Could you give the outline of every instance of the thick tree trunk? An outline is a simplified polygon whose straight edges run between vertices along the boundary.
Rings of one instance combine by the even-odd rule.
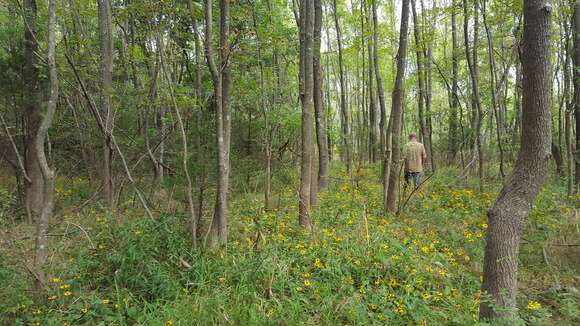
[[[112,158],[113,152],[111,142],[111,135],[113,121],[112,117],[111,106],[112,79],[113,59],[113,51],[111,13],[111,4],[110,0],[98,0],[98,16],[99,38],[101,67],[100,92],[100,113],[104,129],[102,148],[102,163],[100,167],[102,191],[102,198],[109,207],[113,207],[114,203],[114,195],[112,173]]]
[[[343,150],[343,159],[349,172],[351,171],[351,166],[352,160],[351,156],[350,135],[350,119],[347,104],[346,92],[347,94],[344,66],[342,36],[338,13],[337,12],[337,1],[333,0],[334,20],[337,40],[338,54],[339,77],[340,93],[340,99],[341,143]]]
[[[307,230],[311,230],[312,224],[310,214],[311,168],[312,160],[312,147],[313,141],[312,136],[314,107],[313,98],[313,44],[314,22],[314,2],[307,0],[301,0],[299,18],[300,40],[300,97],[302,110],[301,143],[301,159],[299,201],[299,224]]]
[[[515,303],[517,288],[518,253],[521,233],[539,190],[547,174],[550,156],[551,134],[551,63],[550,54],[551,16],[552,6],[545,0],[529,0],[524,2],[524,29],[522,58],[523,88],[523,104],[521,150],[514,168],[495,202],[488,212],[489,227],[487,231],[482,292],[491,296],[492,302],[482,301],[480,308],[480,319],[484,320],[503,317],[510,319],[515,317]]]
[[[24,61],[23,78],[26,88],[24,123],[25,144],[24,159],[24,163],[29,180],[25,181],[25,200],[26,208],[28,212],[29,222],[32,222],[31,214],[39,214],[42,208],[44,183],[34,145],[36,136],[42,119],[40,113],[41,98],[39,81],[38,62],[37,11],[36,0],[25,0],[23,3],[24,17],[24,26],[25,30],[24,37]]]
[[[390,131],[392,156],[388,186],[387,205],[386,207],[387,211],[394,212],[397,210],[397,198],[398,198],[401,150],[400,150],[402,139],[401,135],[402,131],[403,119],[404,85],[407,50],[408,19],[409,13],[409,4],[410,0],[403,0],[402,8],[399,47],[397,55],[397,70],[392,98],[391,122]]]
[[[40,293],[42,287],[46,280],[44,266],[48,257],[48,236],[47,236],[49,221],[53,213],[54,199],[55,172],[49,166],[45,153],[45,142],[48,134],[48,130],[52,124],[58,100],[59,93],[55,54],[56,44],[56,0],[49,0],[48,9],[48,44],[47,59],[50,84],[50,94],[46,111],[39,126],[34,145],[35,152],[40,168],[43,180],[43,199],[42,208],[36,226],[35,258],[34,262],[35,270],[37,277],[35,284],[36,290]]]
[[[313,40],[314,44],[313,63],[313,101],[316,118],[316,133],[318,152],[318,191],[324,190],[328,184],[329,163],[328,152],[328,147],[326,133],[324,114],[323,89],[323,78],[320,52],[321,44],[321,38],[322,20],[323,16],[321,0],[314,0],[314,31]]]
[[[459,52],[457,35],[456,10],[456,2],[453,0],[452,4],[451,13],[452,43],[452,83],[451,88],[450,111],[449,125],[448,146],[448,165],[454,165],[459,145],[458,147],[458,109],[459,105],[458,90],[459,58]]]

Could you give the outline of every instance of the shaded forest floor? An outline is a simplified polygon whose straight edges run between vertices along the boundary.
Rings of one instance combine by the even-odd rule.
[[[33,302],[26,265],[32,263],[33,227],[21,224],[14,227],[5,215],[0,232],[0,283],[0,324],[22,324],[61,325],[65,324],[220,325],[226,324],[317,325],[474,325],[481,297],[480,289],[486,221],[485,212],[495,198],[499,185],[489,185],[483,193],[477,192],[474,181],[457,181],[453,170],[440,171],[412,198],[400,216],[384,215],[381,210],[381,186],[376,180],[377,171],[364,169],[357,172],[351,183],[344,173],[335,173],[331,187],[320,194],[318,207],[313,216],[315,226],[312,234],[304,234],[297,226],[297,198],[291,186],[275,196],[275,209],[263,213],[261,195],[248,194],[235,198],[230,209],[230,239],[227,250],[198,252],[190,248],[187,216],[159,211],[155,222],[147,219],[133,198],[122,203],[118,212],[112,215],[93,205],[60,216],[50,230],[52,251],[49,262],[52,273],[46,297]],[[520,255],[518,308],[523,323],[542,325],[572,325],[580,323],[580,260],[578,208],[580,197],[567,198],[563,182],[552,179],[541,192],[524,232]],[[89,195],[88,184],[80,178],[57,187],[61,204]],[[160,199],[163,208],[170,201]]]

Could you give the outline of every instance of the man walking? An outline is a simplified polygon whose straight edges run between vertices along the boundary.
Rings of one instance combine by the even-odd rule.
[[[427,157],[424,145],[417,141],[417,137],[415,133],[409,133],[409,142],[404,146],[403,151],[403,157],[405,165],[405,186],[406,188],[409,184],[412,177],[414,184],[416,190],[418,188],[421,182],[421,177],[423,173],[423,163],[426,161]]]

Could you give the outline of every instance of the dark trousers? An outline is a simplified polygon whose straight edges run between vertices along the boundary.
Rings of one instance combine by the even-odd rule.
[[[405,181],[405,187],[409,185],[412,178],[414,185],[415,189],[418,188],[421,183],[422,172],[413,172],[405,171],[404,177]]]

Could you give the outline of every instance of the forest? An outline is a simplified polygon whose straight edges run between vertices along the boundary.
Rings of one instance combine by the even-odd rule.
[[[0,284],[0,325],[580,325],[580,0],[0,0]]]

